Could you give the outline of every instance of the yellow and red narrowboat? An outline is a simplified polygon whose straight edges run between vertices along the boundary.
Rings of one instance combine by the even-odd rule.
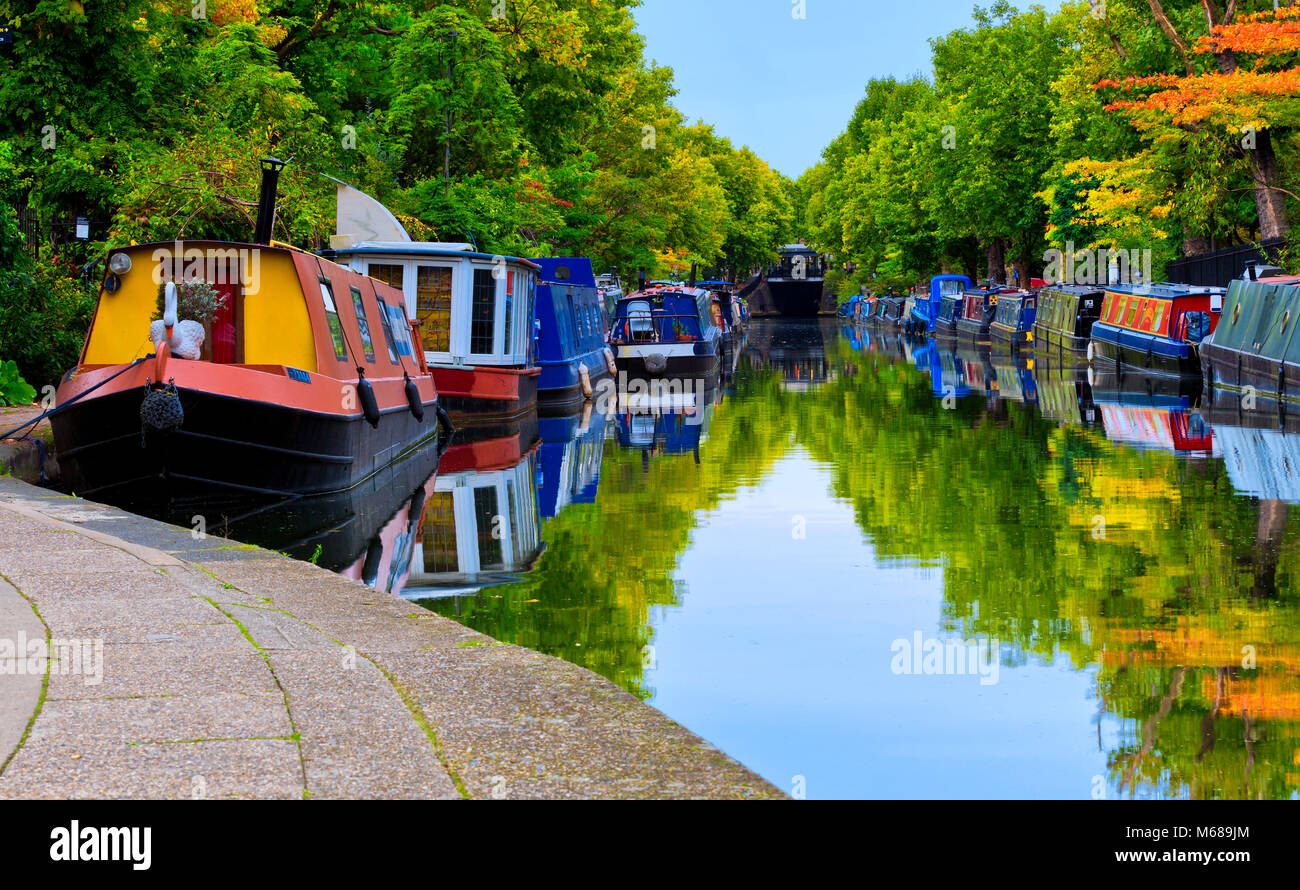
[[[257,231],[251,244],[194,240],[111,249],[95,315],[78,364],[64,376],[51,420],[62,476],[77,495],[112,503],[182,503],[235,495],[300,496],[344,492],[414,451],[436,444],[441,414],[437,391],[399,290],[309,253],[270,240],[279,161],[265,161]],[[217,311],[201,323],[176,317],[175,284],[204,280],[223,296]],[[158,320],[160,288],[168,295]]]
[[[1098,320],[1093,323],[1087,355],[1091,365],[1099,372],[1109,372],[1121,377],[1126,373],[1191,379],[1199,391],[1201,374],[1199,347],[1202,340],[1214,331],[1220,320],[1225,292],[1223,288],[1162,283],[1147,285],[1107,285]]]

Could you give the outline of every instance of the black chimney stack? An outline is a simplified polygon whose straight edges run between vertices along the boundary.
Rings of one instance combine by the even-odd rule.
[[[646,287],[646,275],[644,267],[640,267],[638,270],[638,291],[644,291]]]
[[[288,162],[272,157],[261,158],[262,174],[258,206],[258,213],[253,243],[267,245],[271,244],[276,211],[278,182],[281,170]]]
[[[697,265],[694,261],[691,267],[689,285],[691,288],[695,287],[697,279]]]

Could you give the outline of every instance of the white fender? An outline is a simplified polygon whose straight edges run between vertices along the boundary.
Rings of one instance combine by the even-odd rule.
[[[1094,344],[1092,340],[1089,340],[1087,347],[1087,358],[1089,363],[1093,362],[1094,356]]]
[[[613,351],[607,346],[603,348],[606,365],[608,370],[611,375],[617,375],[617,368]]]
[[[592,398],[593,390],[588,369],[585,364],[580,363],[578,369],[580,384],[584,396],[588,399]]]

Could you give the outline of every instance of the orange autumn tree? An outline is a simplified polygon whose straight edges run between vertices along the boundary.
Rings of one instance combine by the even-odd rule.
[[[1095,89],[1113,88],[1128,92],[1147,92],[1142,98],[1113,100],[1105,109],[1125,112],[1139,129],[1148,130],[1171,126],[1194,133],[1213,127],[1227,130],[1249,162],[1261,237],[1268,239],[1285,236],[1290,228],[1284,197],[1292,194],[1285,189],[1272,134],[1300,121],[1300,8],[1293,6],[1238,16],[1233,1],[1221,13],[1212,2],[1204,3],[1211,31],[1190,48],[1176,31],[1157,0],[1149,2],[1163,31],[1183,54],[1185,73],[1099,81]],[[1187,51],[1213,56],[1218,71],[1196,72]]]

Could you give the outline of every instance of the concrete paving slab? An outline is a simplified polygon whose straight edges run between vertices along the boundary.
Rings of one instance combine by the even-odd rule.
[[[187,530],[0,478],[0,573],[13,582],[17,599],[40,610],[54,637],[96,646],[74,671],[71,650],[53,663],[44,702],[34,721],[31,688],[0,689],[0,700],[30,732],[0,774],[0,797],[417,797],[422,798],[785,797],[780,791],[658,711],[584,668],[492,639],[400,599],[305,563],[213,538],[195,539]]]

